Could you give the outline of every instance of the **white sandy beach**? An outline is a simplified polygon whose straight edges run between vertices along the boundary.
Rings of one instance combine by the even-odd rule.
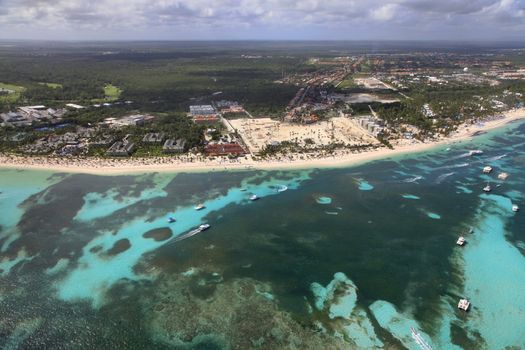
[[[291,155],[269,160],[254,160],[250,157],[235,160],[221,159],[211,159],[195,156],[174,157],[113,159],[95,158],[79,158],[37,157],[10,155],[0,155],[0,167],[5,168],[20,169],[49,170],[59,172],[111,175],[152,172],[197,172],[256,169],[273,170],[317,168],[334,168],[360,164],[375,160],[406,154],[426,151],[436,147],[468,140],[478,133],[501,127],[513,121],[525,118],[525,108],[505,112],[504,118],[491,121],[486,121],[481,125],[462,125],[452,136],[433,142],[408,144],[389,149],[385,147],[359,153],[353,153],[347,150],[340,150],[329,156],[311,154]]]

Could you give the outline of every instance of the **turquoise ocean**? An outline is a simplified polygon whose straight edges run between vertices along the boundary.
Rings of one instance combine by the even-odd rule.
[[[525,349],[525,123],[515,123],[475,137],[472,141],[443,146],[427,152],[396,157],[347,168],[286,171],[256,171],[197,173],[151,173],[136,175],[104,176],[0,169],[0,349],[421,349],[410,333],[413,328],[432,349]],[[460,298],[466,298],[472,303],[468,313],[456,309]],[[193,229],[206,222],[212,227],[199,233]],[[481,172],[486,164],[495,168],[489,175]],[[455,244],[460,235],[468,242],[462,247]],[[498,180],[501,171],[510,174],[507,180]],[[512,212],[512,205],[522,206],[522,212]],[[493,187],[490,193],[482,192],[487,183]],[[206,207],[198,212],[194,207],[201,202]],[[484,154],[472,155],[468,152],[480,149]],[[261,198],[255,202],[249,199],[254,193]]]

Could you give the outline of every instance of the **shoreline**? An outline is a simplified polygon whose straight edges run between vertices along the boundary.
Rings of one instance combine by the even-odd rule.
[[[261,170],[297,170],[321,168],[339,168],[353,166],[377,160],[390,158],[396,156],[423,152],[441,146],[467,141],[481,133],[503,127],[515,121],[525,119],[525,108],[520,108],[503,113],[504,118],[482,122],[481,126],[475,124],[467,125],[463,123],[452,136],[439,140],[427,143],[421,143],[399,146],[393,149],[383,148],[357,153],[347,153],[319,158],[306,155],[307,159],[267,160],[255,161],[251,159],[243,159],[227,162],[217,159],[190,161],[182,161],[176,158],[162,158],[162,164],[158,163],[159,159],[146,158],[112,159],[82,158],[72,158],[68,159],[60,158],[10,155],[0,155],[0,169],[31,170],[51,171],[69,173],[81,173],[97,175],[116,175],[161,172],[179,173],[186,172],[207,172]]]

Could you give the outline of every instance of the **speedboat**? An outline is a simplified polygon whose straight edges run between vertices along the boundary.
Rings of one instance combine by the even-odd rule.
[[[172,217],[169,217],[168,219],[168,223],[172,223],[176,222],[176,219]]]
[[[280,185],[277,190],[277,192],[283,192],[289,189],[288,188],[288,187],[284,185]]]
[[[252,201],[257,201],[255,200],[261,199],[255,194],[254,194],[248,198]]]
[[[206,230],[210,228],[210,225],[208,224],[203,224],[199,226],[199,229],[201,232]]]
[[[487,184],[483,189],[484,192],[491,192],[492,190],[491,186],[489,185],[491,184]]]
[[[513,213],[514,212],[518,212],[519,210],[519,209],[518,205],[513,205],[512,208]]]
[[[205,207],[205,205],[203,204],[199,204],[193,208],[198,211],[204,209]]]
[[[479,155],[483,154],[483,151],[481,150],[472,150],[469,152],[469,156]]]

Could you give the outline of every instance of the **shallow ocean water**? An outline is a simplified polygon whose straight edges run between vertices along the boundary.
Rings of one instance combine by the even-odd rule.
[[[430,152],[388,159],[346,169],[290,171],[104,176],[61,174],[31,171],[0,170],[0,348],[12,349],[131,348],[169,349],[290,348],[418,349],[409,329],[414,326],[434,349],[484,349],[525,348],[525,219],[522,212],[511,212],[512,203],[525,207],[525,125],[516,123],[465,143],[449,145]],[[457,301],[465,296],[473,303],[469,313],[457,311]],[[464,248],[454,244],[461,234],[468,240]],[[483,149],[484,155],[468,157],[470,149]],[[511,176],[505,181],[498,181],[497,174],[503,170]],[[492,175],[481,174],[484,165],[495,167]],[[204,232],[192,231],[205,222],[212,226]],[[481,191],[488,181],[494,189],[489,195]],[[253,193],[262,198],[256,202],[248,199]],[[206,207],[198,211],[193,207],[201,202]]]

